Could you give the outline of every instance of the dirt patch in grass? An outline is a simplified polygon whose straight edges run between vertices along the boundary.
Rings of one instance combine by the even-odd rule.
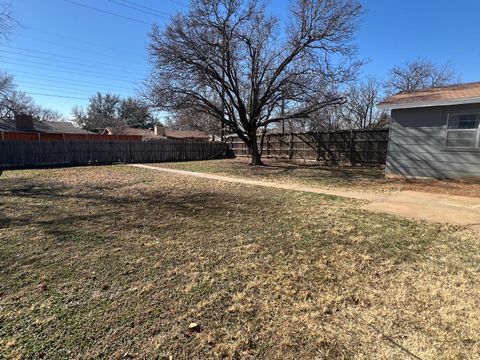
[[[6,172],[0,180],[0,357],[11,358],[196,358],[361,359],[410,358],[409,352],[423,359],[479,358],[480,354],[479,272],[480,246],[475,235],[467,229],[414,222],[359,210],[360,202],[332,197],[231,184],[157,173],[129,166]],[[200,325],[189,331],[192,322]]]
[[[259,179],[265,180],[297,183],[330,188],[342,188],[353,189],[357,191],[390,192],[406,190],[463,196],[480,197],[480,182],[473,180],[442,180],[430,179],[426,180],[410,179],[388,179],[384,177],[384,169],[380,166],[343,166],[323,165],[311,162],[297,163],[285,162],[267,159],[265,160],[267,167],[248,167],[248,160],[241,158],[224,160],[191,162],[169,163],[163,163],[158,166],[185,170]]]

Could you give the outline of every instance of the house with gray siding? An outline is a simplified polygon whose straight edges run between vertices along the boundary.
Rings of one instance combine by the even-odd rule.
[[[480,82],[428,89],[409,93],[400,93],[389,98],[379,104],[379,109],[390,110],[392,118],[386,168],[386,176],[393,177],[476,178],[480,179]]]

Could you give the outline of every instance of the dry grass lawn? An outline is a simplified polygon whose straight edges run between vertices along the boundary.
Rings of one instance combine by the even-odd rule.
[[[252,178],[258,179],[303,184],[331,188],[343,188],[363,191],[386,192],[408,190],[463,196],[480,197],[480,180],[442,180],[388,179],[384,177],[383,166],[340,166],[323,165],[313,162],[294,163],[278,161],[270,159],[264,159],[267,166],[263,167],[247,167],[248,159],[244,158],[223,160],[190,162],[168,163],[159,164],[159,166],[184,170]]]
[[[223,358],[246,359],[478,359],[480,355],[480,242],[468,229],[417,222],[359,210],[360,202],[332,197],[210,181],[121,166],[25,171],[7,171],[0,179],[0,358],[91,359],[198,359]],[[195,332],[187,329],[193,321],[201,326]]]

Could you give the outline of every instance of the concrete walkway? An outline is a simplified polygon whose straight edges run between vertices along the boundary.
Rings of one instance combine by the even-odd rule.
[[[373,211],[397,215],[410,218],[442,223],[461,225],[471,225],[480,226],[480,198],[476,198],[409,191],[405,191],[382,194],[367,192],[361,192],[345,190],[337,190],[294,184],[290,184],[225,176],[213,174],[193,172],[139,164],[135,164],[130,166],[180,175],[190,176],[205,179],[280,189],[338,196],[369,201],[362,208]]]

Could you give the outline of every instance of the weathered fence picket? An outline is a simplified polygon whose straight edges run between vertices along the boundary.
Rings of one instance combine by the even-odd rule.
[[[217,142],[177,141],[130,142],[122,141],[44,141],[40,142],[26,141],[0,141],[0,169],[38,167],[101,164],[154,162],[200,160],[205,160],[223,156],[225,152],[225,144]]]
[[[389,130],[355,130],[351,131],[344,131],[301,133],[275,134],[266,134],[263,146],[263,155],[267,157],[298,160],[312,160],[334,162],[349,162],[355,164],[369,163],[376,164],[385,164],[388,146]],[[237,156],[248,156],[248,149],[238,136],[232,136],[227,141],[233,152]]]

